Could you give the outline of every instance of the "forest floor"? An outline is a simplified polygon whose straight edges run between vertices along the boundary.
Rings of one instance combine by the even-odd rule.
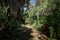
[[[45,35],[38,31],[36,28],[32,27],[33,26],[29,24],[23,25],[25,24],[20,25],[23,27],[28,27],[26,28],[32,29],[32,33],[29,35],[32,35],[34,37],[29,40],[50,40],[50,38],[49,38]]]

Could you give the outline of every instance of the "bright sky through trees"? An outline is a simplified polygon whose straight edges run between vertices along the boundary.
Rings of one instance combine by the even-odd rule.
[[[36,5],[36,0],[30,0],[30,4],[34,6]]]
[[[30,0],[29,3],[33,6],[37,5],[36,4],[36,0]],[[28,10],[27,9],[27,7],[23,7],[24,11]]]

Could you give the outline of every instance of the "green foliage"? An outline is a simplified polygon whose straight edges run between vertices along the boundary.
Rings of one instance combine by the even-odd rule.
[[[45,32],[48,35],[46,32],[49,31],[49,36],[50,36],[51,40],[60,40],[60,1],[59,0],[39,0],[39,3],[37,3],[38,5],[35,6],[29,5],[29,9],[26,12],[21,12],[24,13],[24,14],[18,16],[18,15],[16,15],[16,18],[9,17],[7,14],[9,14],[7,13],[8,10],[7,10],[9,7],[3,7],[1,6],[2,4],[0,5],[0,25],[2,30],[4,33],[2,34],[3,36],[5,35],[7,35],[7,34],[10,35],[10,37],[14,37],[14,38],[11,39],[15,39],[15,37],[18,35],[20,36],[19,38],[24,35],[20,35],[26,33],[24,32],[27,28],[26,29],[25,28],[24,29],[23,28],[18,30],[19,27],[21,27],[22,22],[24,17],[25,22],[26,21],[26,23],[33,25],[34,28],[36,28],[36,29],[40,29],[40,32],[41,30],[44,30]],[[27,0],[23,0],[23,1],[22,0],[20,1],[18,0],[18,2],[21,2],[22,3],[21,6],[23,6],[24,4],[23,1],[27,1]],[[45,30],[43,28],[45,28]],[[48,29],[47,31],[46,29]],[[25,34],[24,36],[26,36]],[[19,17],[22,16],[22,17]],[[47,28],[44,27],[47,27]],[[27,13],[25,14],[25,13]],[[23,17],[23,16],[25,16]],[[21,1],[22,1],[22,2]],[[46,31],[45,30],[46,30]],[[5,32],[4,31],[5,31]],[[1,33],[2,33],[2,32]],[[5,33],[5,34],[4,34]],[[4,34],[4,35],[3,35]],[[22,39],[23,39],[23,38]]]
[[[7,8],[3,7],[5,8],[1,8],[0,13],[0,23],[6,23],[8,21],[7,18]]]
[[[7,16],[8,12],[7,14],[8,9],[7,11],[8,7],[4,7],[2,8],[1,6],[0,15],[0,40],[27,40],[31,37],[30,32],[31,34],[31,29],[29,29],[25,27],[21,27],[22,18],[21,20],[18,16],[19,19],[15,18],[17,19],[13,18],[10,17],[10,19],[8,15]]]
[[[45,24],[47,21],[46,21],[46,13],[45,13],[46,9],[51,8],[49,6],[52,6],[50,5],[51,3],[49,2],[49,0],[41,0],[38,5],[34,7],[32,5],[29,6],[30,9],[27,12],[29,16],[26,18],[27,23],[30,23],[30,24],[36,24],[35,26],[38,26],[37,28],[42,26],[43,24]],[[48,13],[47,13],[48,14]],[[40,25],[40,26],[39,25]]]
[[[59,4],[60,6],[60,2],[59,0],[57,4],[56,2],[58,1],[56,0],[43,0],[39,1],[38,5],[33,7],[31,4],[29,7],[30,8],[27,12],[29,16],[26,18],[27,23],[34,25],[33,27],[39,28],[43,28],[41,27],[45,25],[44,24],[48,23],[46,24],[49,25],[48,28],[50,32],[50,34],[49,34],[51,38],[51,40],[54,40],[59,39],[60,38],[60,30],[59,32],[60,28],[60,25],[59,27],[60,21],[58,20],[60,20],[59,16],[60,18],[60,8]],[[57,5],[58,5],[58,6],[57,7]],[[46,13],[47,13],[47,14],[46,15]],[[52,28],[51,29],[51,27],[52,27]],[[57,30],[57,31],[56,32],[56,30]],[[57,33],[58,33],[58,34],[57,35]],[[59,38],[58,38],[58,37],[59,37]]]

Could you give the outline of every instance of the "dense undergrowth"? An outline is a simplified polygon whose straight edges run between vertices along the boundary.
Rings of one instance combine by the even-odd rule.
[[[29,9],[28,10],[24,12],[24,9],[23,11],[19,10],[18,9],[19,12],[16,13],[16,11],[18,8],[17,9],[13,11],[13,9],[11,15],[8,13],[10,12],[8,12],[10,7],[1,6],[3,5],[1,3],[0,6],[0,40],[28,40],[33,36],[31,35],[30,35],[32,31],[30,31],[32,30],[25,27],[21,27],[21,24],[27,24],[34,25],[32,26],[38,30],[39,31],[43,33],[41,34],[44,34],[50,38],[52,39],[50,40],[60,40],[60,30],[59,32],[60,28],[60,1],[58,0],[40,0],[42,1],[38,0],[40,1],[36,4],[39,4],[35,6],[29,5]],[[22,7],[23,4],[19,5]],[[9,4],[8,6],[10,6]],[[12,8],[13,8],[13,7],[12,6]],[[19,13],[20,12],[20,15]],[[16,14],[13,14],[14,13]]]

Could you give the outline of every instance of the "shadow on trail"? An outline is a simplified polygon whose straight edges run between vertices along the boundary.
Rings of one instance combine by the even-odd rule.
[[[22,28],[15,28],[17,29],[9,28],[4,28],[1,30],[0,31],[0,40],[28,40],[33,37],[30,35],[32,31],[30,31],[32,30],[25,27],[20,27]]]

